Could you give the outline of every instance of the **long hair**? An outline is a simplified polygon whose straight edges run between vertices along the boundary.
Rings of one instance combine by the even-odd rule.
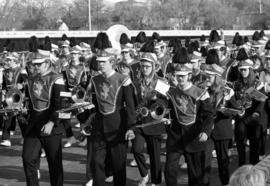
[[[243,78],[242,76],[239,76],[239,80],[244,86],[249,87],[254,86],[255,81],[256,77],[256,76],[252,68],[249,68],[249,74],[247,78]]]
[[[214,104],[217,104],[218,95],[224,91],[222,90],[224,87],[225,83],[222,78],[223,77],[221,77],[217,75],[215,75],[215,79],[214,82],[208,90],[209,90],[209,94],[211,95],[210,98],[210,102]]]
[[[225,84],[222,78],[223,77],[221,77],[217,75],[215,75],[215,79],[213,84],[209,88],[211,94],[216,94],[220,93],[222,88],[223,88]]]

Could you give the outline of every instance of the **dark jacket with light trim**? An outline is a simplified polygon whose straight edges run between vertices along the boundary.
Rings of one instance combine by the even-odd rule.
[[[173,87],[168,91],[168,95],[170,99],[169,105],[171,109],[172,125],[168,130],[167,149],[170,151],[178,151],[197,152],[204,151],[206,148],[207,142],[199,142],[199,135],[201,132],[205,132],[209,138],[213,127],[213,109],[211,105],[209,100],[209,96],[207,92],[193,85],[186,90],[182,91],[179,87]]]
[[[143,83],[141,79],[138,79],[134,81],[134,87],[135,87],[137,107],[139,106],[148,108],[150,110],[152,106],[158,103],[163,104],[167,109],[167,100],[165,96],[164,96],[160,93],[156,91],[155,90],[156,85],[158,80],[165,81],[165,80],[161,78],[156,75],[152,78],[152,80],[148,86],[143,86]],[[165,126],[163,122],[161,122],[154,125],[146,126],[141,128],[141,131],[138,127],[137,132],[142,132],[146,135],[155,135],[159,136],[161,134],[166,133]],[[152,118],[150,112],[146,117],[142,117],[138,122],[137,120],[137,125],[143,124],[156,121],[158,121]]]
[[[65,67],[64,71],[62,71],[65,82],[66,80],[67,87],[70,91],[71,90],[78,85],[80,85],[84,88],[86,89],[89,82],[89,78],[88,73],[83,66],[84,65],[78,65],[76,66],[69,66]],[[71,68],[72,68],[76,69],[76,73],[74,77],[71,76]]]
[[[249,125],[258,124],[262,126],[263,130],[266,130],[267,128],[268,115],[266,111],[266,101],[260,101],[253,98],[248,98],[244,93],[249,87],[248,87],[241,82],[239,81],[235,81],[234,84],[235,96],[237,103],[242,103],[245,98],[249,100],[251,104],[249,105],[251,106],[245,109],[245,113],[242,117],[238,117],[236,118],[236,122],[242,122],[247,125]],[[262,83],[257,79],[255,79],[255,80],[252,87],[256,89],[262,93],[265,94],[263,83]],[[252,114],[255,112],[259,114],[259,116],[257,117],[252,117]]]
[[[126,131],[134,126],[136,121],[135,116],[134,88],[132,85],[130,78],[117,72],[116,71],[113,75],[107,78],[100,74],[92,78],[91,82],[92,86],[92,100],[95,107],[96,114],[94,120],[92,124],[93,130],[93,135],[98,134],[104,136],[105,140],[111,143],[117,143],[125,141],[125,135]]]
[[[229,88],[225,87],[224,87],[216,94],[214,94],[210,91],[209,90],[210,98],[211,102],[215,110],[214,128],[212,132],[212,138],[215,140],[223,140],[232,139],[234,134],[233,129],[232,123],[233,115],[229,113],[225,113],[218,110],[222,106],[226,106],[224,107],[236,109],[235,104],[236,106],[236,103],[233,90]],[[223,100],[225,99],[224,92],[228,91],[229,94],[231,94],[227,100]]]
[[[65,104],[61,98],[59,93],[65,91],[65,84],[63,78],[58,74],[54,72],[50,71],[46,75],[42,76],[29,77],[27,84],[26,95],[29,99],[29,124],[26,128],[26,135],[37,135],[37,136],[41,135],[41,129],[46,123],[50,121],[54,122],[54,127],[52,131],[52,135],[62,134],[64,130],[59,120],[57,110],[62,109]]]

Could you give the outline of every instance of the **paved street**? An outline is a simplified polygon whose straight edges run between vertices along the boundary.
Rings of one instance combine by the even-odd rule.
[[[22,147],[20,143],[21,137],[18,127],[14,136],[12,136],[12,148],[0,147],[0,185],[7,186],[21,186],[26,185],[25,182],[24,172],[23,172],[21,155]],[[79,186],[84,185],[85,181],[85,173],[86,153],[86,149],[76,146],[69,148],[63,149],[64,179],[64,186]],[[138,169],[133,167],[127,166],[127,186],[135,186],[139,178],[139,174]],[[49,185],[49,177],[47,164],[46,159],[43,158],[41,161],[41,176],[40,185],[45,186]],[[213,158],[212,165],[211,186],[217,186],[221,185],[218,178],[217,165],[216,160],[217,159]],[[186,170],[181,170],[179,165],[179,184],[182,186],[187,185],[187,175]],[[233,150],[231,161],[231,167],[232,172],[236,168],[237,164],[237,158],[235,150]],[[127,165],[131,161],[133,157],[130,152],[128,155]],[[163,166],[164,166],[165,158],[164,154],[162,157]],[[74,129],[76,137],[78,129]],[[63,143],[67,140],[64,138]],[[269,147],[267,151],[269,154]],[[107,184],[108,186],[113,184]],[[163,185],[165,185],[163,180]]]

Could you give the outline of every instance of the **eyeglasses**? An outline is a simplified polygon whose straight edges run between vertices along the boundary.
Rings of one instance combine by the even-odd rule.
[[[145,68],[148,69],[152,67],[152,66],[145,65],[141,65],[141,68]]]
[[[222,52],[226,50],[226,48],[225,47],[221,47],[219,50]]]
[[[243,68],[239,69],[239,71],[247,71],[247,69],[246,68]]]
[[[31,65],[39,67],[43,65],[42,64],[45,62],[41,63],[34,63]]]

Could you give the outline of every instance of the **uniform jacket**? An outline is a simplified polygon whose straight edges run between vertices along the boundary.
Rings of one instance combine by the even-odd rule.
[[[244,101],[245,103],[247,102],[249,106],[247,107],[246,107],[244,116],[236,118],[238,122],[239,121],[243,122],[246,124],[260,124],[265,131],[267,127],[268,115],[266,112],[266,106],[265,104],[266,102],[259,101],[252,98],[244,94],[244,91],[248,89],[250,87],[247,87],[244,83],[239,81],[235,81],[234,83],[235,97],[238,104],[241,105]],[[263,84],[257,79],[256,78],[252,86],[253,87],[260,91],[260,92],[265,93],[263,89]],[[255,112],[259,113],[259,117],[253,118],[252,115]]]
[[[27,84],[26,95],[29,99],[29,124],[26,129],[26,135],[28,134],[41,135],[40,130],[46,123],[50,121],[54,122],[54,127],[52,133],[52,135],[56,134],[60,134],[64,131],[59,121],[57,110],[62,109],[64,104],[60,96],[61,92],[65,91],[65,85],[62,76],[50,70],[50,71],[43,75],[44,76],[39,76],[29,77]]]
[[[93,77],[91,80],[92,90],[92,100],[95,107],[96,113],[95,118],[92,124],[94,133],[96,134],[100,134],[104,137],[106,141],[113,143],[117,143],[121,141],[124,141],[125,133],[130,128],[134,127],[136,121],[135,116],[135,111],[134,90],[130,78],[124,75],[114,72],[110,77],[106,78],[101,74]]]
[[[214,128],[211,135],[213,139],[218,140],[232,139],[233,135],[233,133],[232,120],[234,116],[231,114],[222,112],[218,109],[222,106],[229,108],[234,108],[235,102],[234,93],[232,89],[227,87],[222,87],[220,91],[219,92],[215,94],[210,91],[209,90],[210,100],[215,112],[214,123]],[[227,94],[228,98],[226,100],[225,92],[227,92]]]
[[[173,87],[169,90],[168,95],[170,99],[169,106],[171,109],[172,124],[168,131],[167,148],[172,151],[179,151],[179,150],[191,152],[199,152],[205,150],[207,142],[199,142],[199,135],[201,132],[205,132],[209,138],[213,127],[213,109],[210,103],[209,98],[209,94],[205,91],[193,85],[192,85],[185,90],[181,90],[177,85],[177,87]]]
[[[161,80],[157,75],[154,75],[149,85],[145,85],[141,78],[134,81],[134,84],[136,96],[137,107],[141,107],[141,106],[145,107],[150,110],[153,105],[158,103],[158,102],[162,104],[167,108],[167,101],[166,97],[154,90],[158,79]],[[137,131],[142,132],[146,135],[159,135],[166,132],[165,130],[165,126],[161,121],[161,123],[154,125],[141,128],[142,129]],[[149,112],[148,116],[140,118],[140,120],[139,121],[137,117],[137,125],[155,121],[151,116]]]

